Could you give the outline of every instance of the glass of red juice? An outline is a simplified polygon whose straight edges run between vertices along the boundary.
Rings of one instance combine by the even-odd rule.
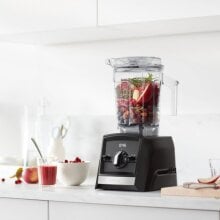
[[[39,184],[42,185],[54,185],[56,184],[57,172],[57,167],[56,160],[53,158],[38,158],[38,170]]]

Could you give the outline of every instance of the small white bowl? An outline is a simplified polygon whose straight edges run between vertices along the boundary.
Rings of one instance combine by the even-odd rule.
[[[58,179],[63,185],[68,186],[77,186],[83,183],[87,177],[89,168],[90,161],[84,161],[86,162],[74,163],[67,163],[59,162],[57,166],[58,170],[56,171],[58,172],[57,175]]]

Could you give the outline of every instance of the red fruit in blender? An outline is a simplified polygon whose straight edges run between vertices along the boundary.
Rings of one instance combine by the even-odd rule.
[[[125,111],[127,112],[124,112],[123,117],[122,115],[123,119],[125,119],[125,120],[129,118],[129,111]]]
[[[147,102],[150,101],[151,97],[152,99],[153,91],[153,87],[152,83],[149,83],[145,84],[145,86],[142,92],[141,92],[139,97],[137,101],[137,104],[142,104]]]
[[[147,117],[147,112],[145,111],[146,112],[142,112],[141,115],[143,117]]]
[[[117,102],[119,107],[128,107],[129,101],[126,99],[121,98],[120,100],[119,98]]]
[[[130,99],[129,102],[130,106],[136,106],[137,102],[135,99]]]
[[[155,83],[154,90],[154,94],[155,106],[158,106],[159,100],[160,86],[158,83]]]
[[[129,84],[130,84],[128,80],[122,80],[120,85],[120,89],[123,90],[128,90],[129,88]]]
[[[128,110],[126,109],[128,108],[122,106],[122,108],[121,106],[119,110],[122,114],[123,113]]]

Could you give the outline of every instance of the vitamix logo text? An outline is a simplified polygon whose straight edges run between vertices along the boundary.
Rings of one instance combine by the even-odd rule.
[[[127,147],[126,143],[119,143],[119,148],[126,148]]]

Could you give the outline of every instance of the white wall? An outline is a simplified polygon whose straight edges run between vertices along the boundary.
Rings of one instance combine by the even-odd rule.
[[[218,97],[220,93],[219,81],[220,68],[219,64],[220,54],[220,33],[197,34],[159,37],[114,41],[93,42],[87,43],[52,46],[35,46],[0,43],[0,133],[0,155],[8,154],[21,155],[22,137],[22,114],[24,105],[35,107],[41,97],[45,96],[50,100],[51,106],[50,111],[54,114],[63,115],[67,114],[72,115],[72,127],[66,142],[68,155],[80,155],[96,161],[99,155],[102,134],[115,131],[116,125],[114,118],[114,94],[111,68],[105,65],[105,59],[109,57],[132,56],[161,56],[165,69],[165,73],[180,81],[179,94],[179,116],[174,117],[163,116],[161,124],[161,134],[168,135],[173,135],[176,144],[177,164],[179,172],[179,181],[191,180],[199,175],[205,176],[209,175],[208,164],[208,157],[220,157],[219,142],[218,138],[220,119],[220,101]],[[168,99],[163,95],[162,114],[168,113]]]

